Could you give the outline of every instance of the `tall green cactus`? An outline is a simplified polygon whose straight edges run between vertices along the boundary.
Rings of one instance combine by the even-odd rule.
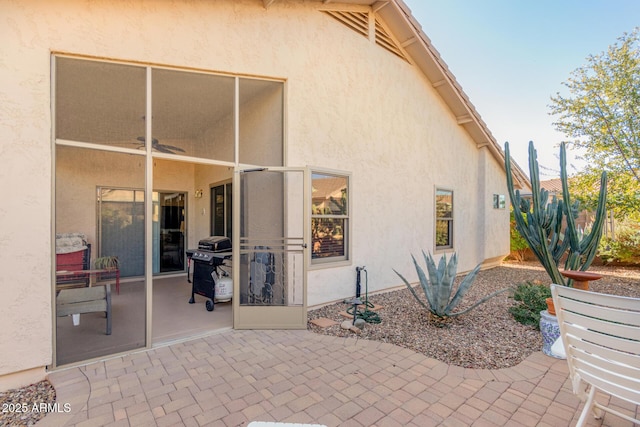
[[[518,190],[514,191],[511,169],[511,161],[508,141],[505,145],[505,164],[507,175],[507,185],[516,222],[516,228],[526,241],[549,275],[553,283],[572,286],[573,281],[561,275],[558,267],[562,257],[566,254],[564,270],[587,270],[595,257],[602,233],[606,213],[607,179],[606,172],[602,173],[596,217],[590,233],[585,233],[577,227],[575,222],[579,211],[579,202],[572,203],[569,196],[565,143],[560,144],[560,169],[563,192],[561,201],[554,196],[548,203],[549,194],[547,190],[540,188],[539,169],[536,152],[532,140],[529,144],[529,167],[532,190],[532,203],[522,198]],[[563,231],[563,218],[566,218],[566,226]]]

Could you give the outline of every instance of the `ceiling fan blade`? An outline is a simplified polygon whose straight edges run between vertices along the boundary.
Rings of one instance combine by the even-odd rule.
[[[139,136],[141,137],[137,137],[137,140],[144,143],[146,142],[146,138],[143,136]],[[155,138],[152,138],[152,144],[158,144],[159,141]]]
[[[157,146],[160,146],[166,149],[185,153],[185,150],[179,147],[174,146],[170,145],[162,144],[157,144]]]
[[[157,144],[153,146],[154,151],[155,150],[163,153],[174,154],[174,152],[163,145],[161,144]]]
[[[186,151],[180,147],[164,144],[160,144],[158,139],[152,137],[152,149],[156,150],[156,151],[164,153],[175,154],[176,151],[184,153]],[[135,138],[142,143],[143,147],[146,142],[146,137],[142,136]]]

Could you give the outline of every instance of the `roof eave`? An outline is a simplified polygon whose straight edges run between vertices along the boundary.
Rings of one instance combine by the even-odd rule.
[[[429,80],[436,91],[448,106],[455,117],[459,125],[463,127],[475,142],[477,148],[487,148],[505,170],[505,154],[471,102],[444,61],[423,30],[421,26],[413,16],[408,6],[401,0],[393,0],[387,3],[393,7],[387,7],[380,9],[378,13],[392,26],[396,22],[401,25],[400,21],[404,21],[404,25],[412,30],[414,39],[409,43],[404,42],[403,47]],[[512,158],[512,172],[515,185],[519,188],[530,188],[529,178]],[[393,13],[397,16],[389,16]]]
[[[471,102],[440,55],[424,32],[421,26],[413,16],[409,7],[401,0],[342,0],[334,2],[330,0],[320,0],[324,3],[334,3],[367,5],[376,13],[381,16],[400,42],[405,52],[411,57],[411,61],[421,70],[431,83],[433,87],[447,105],[459,124],[470,135],[478,149],[487,148],[506,172],[505,154]],[[512,173],[515,187],[520,189],[531,188],[530,180],[516,162],[512,159]],[[276,0],[262,0],[266,9],[273,4]]]

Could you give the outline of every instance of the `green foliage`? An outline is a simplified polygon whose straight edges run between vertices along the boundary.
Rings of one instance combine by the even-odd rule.
[[[508,288],[497,291],[485,297],[466,309],[458,312],[453,312],[470,288],[480,268],[480,263],[466,276],[459,285],[455,295],[451,299],[457,268],[457,256],[455,252],[447,264],[446,255],[441,256],[437,269],[431,253],[427,254],[422,252],[427,267],[429,279],[412,254],[413,263],[416,269],[421,287],[425,295],[428,305],[423,302],[409,282],[399,273],[394,269],[395,273],[399,276],[419,303],[432,314],[440,318],[453,317],[466,313],[491,298],[510,289]]]
[[[519,191],[514,191],[509,146],[508,141],[505,145],[505,163],[508,189],[518,232],[524,237],[532,251],[541,263],[553,283],[572,286],[573,281],[561,275],[558,267],[561,259],[565,257],[564,270],[587,270],[596,255],[599,242],[601,238],[606,214],[607,182],[607,173],[602,171],[598,203],[595,213],[595,220],[589,233],[579,229],[576,224],[579,208],[579,202],[572,203],[570,198],[566,162],[566,150],[564,142],[560,148],[560,168],[562,187],[562,199],[558,200],[555,195],[549,203],[549,192],[540,187],[539,169],[536,151],[532,142],[529,143],[529,167],[532,190],[532,201],[522,197]],[[564,218],[567,226],[562,230]]]
[[[511,208],[510,217],[510,247],[511,255],[518,261],[524,261],[526,251],[529,247],[527,242],[517,230],[516,226],[516,222],[514,216],[514,212]],[[526,215],[523,214],[523,219],[526,223]]]
[[[509,312],[514,316],[515,320],[524,325],[531,325],[539,330],[540,312],[547,309],[546,299],[551,297],[551,292],[549,287],[539,284],[529,282],[525,282],[518,285],[514,293],[513,299],[519,303],[509,308]]]
[[[115,269],[119,267],[119,259],[115,256],[105,256],[103,257],[99,257],[95,259],[94,263],[95,269]]]
[[[551,99],[550,112],[556,117],[555,128],[571,139],[568,143],[585,150],[583,157],[589,166],[576,176],[576,189],[588,208],[595,206],[598,192],[597,183],[601,172],[606,170],[610,180],[608,207],[613,210],[618,218],[640,210],[640,115],[638,110],[640,103],[640,28],[636,28],[632,33],[624,35],[604,53],[588,56],[586,65],[573,71],[568,81],[563,83],[571,95],[564,97],[558,93]]]
[[[616,228],[615,240],[607,237],[603,238],[600,244],[599,255],[604,262],[616,262],[640,264],[640,224],[628,221],[618,224]]]

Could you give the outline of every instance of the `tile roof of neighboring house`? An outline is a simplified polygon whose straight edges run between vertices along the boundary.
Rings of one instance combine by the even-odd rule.
[[[555,194],[559,195],[562,194],[562,184],[560,178],[556,178],[550,180],[540,181],[540,187],[547,190],[551,194]]]
[[[339,200],[342,196],[342,191],[345,187],[346,181],[343,177],[328,177],[321,179],[316,179],[313,181],[312,194],[313,199],[328,199],[332,197]]]

